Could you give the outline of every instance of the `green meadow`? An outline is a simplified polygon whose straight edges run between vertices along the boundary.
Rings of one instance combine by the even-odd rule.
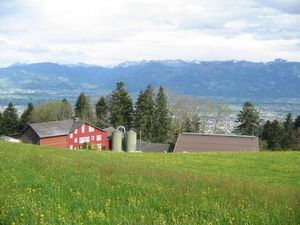
[[[118,153],[87,151],[75,151],[47,148],[38,146],[0,142],[0,224],[156,224],[195,224],[199,225],[238,224],[277,225],[300,224],[300,152],[221,153],[175,154]]]

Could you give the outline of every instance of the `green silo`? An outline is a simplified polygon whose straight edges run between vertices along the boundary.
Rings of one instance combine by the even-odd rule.
[[[135,132],[131,130],[132,131],[127,132],[126,137],[126,150],[127,152],[131,152],[136,151],[137,140],[137,136],[136,132]]]
[[[122,150],[122,132],[121,132],[117,130],[113,132],[112,139],[112,151],[121,152]]]

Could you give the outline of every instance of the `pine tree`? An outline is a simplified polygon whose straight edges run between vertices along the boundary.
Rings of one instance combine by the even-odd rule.
[[[122,82],[118,82],[117,85],[116,90],[113,91],[110,96],[111,97],[110,104],[110,111],[111,115],[110,116],[110,120],[113,126],[115,127],[120,126],[124,126],[128,129],[132,128],[134,124],[133,123],[133,106],[131,98],[128,92],[125,88],[125,84]]]
[[[89,98],[82,92],[77,99],[75,106],[75,116],[83,120],[90,120],[92,117],[91,113],[91,109],[89,101]]]
[[[7,107],[4,111],[3,113],[3,117],[2,122],[3,132],[5,135],[9,135],[17,133],[19,129],[19,122],[17,112],[15,108],[12,103],[9,103]]]
[[[20,131],[23,130],[26,124],[26,123],[31,122],[31,116],[32,116],[31,114],[34,109],[34,107],[32,103],[28,103],[27,107],[23,113],[22,114],[20,118],[20,122],[19,127]]]
[[[156,97],[156,110],[155,114],[156,120],[156,142],[163,143],[165,143],[168,139],[169,132],[171,124],[171,120],[169,115],[169,111],[167,97],[162,87],[160,87]]]
[[[0,134],[1,136],[4,132],[3,118],[3,116],[1,112],[0,113]]]
[[[270,134],[270,135],[267,141],[268,147],[269,149],[276,150],[282,149],[282,142],[284,134],[284,129],[282,125],[279,121],[275,120],[272,123]]]
[[[298,115],[294,122],[295,131],[296,137],[296,149],[299,150],[300,150],[300,115]]]
[[[142,139],[145,141],[149,141],[153,142],[155,137],[156,130],[155,129],[155,106],[154,95],[154,91],[151,85],[149,85],[145,91],[141,91],[137,99],[137,101],[135,105],[135,126],[138,131],[141,131],[142,135]]]
[[[254,135],[255,133],[255,131],[258,126],[260,121],[260,117],[259,113],[251,102],[247,101],[248,102],[245,102],[242,109],[237,116],[237,121],[239,124],[237,128],[238,132],[239,132],[244,135]]]
[[[296,139],[295,126],[293,121],[292,114],[290,113],[288,113],[286,117],[286,119],[284,123],[284,135],[282,143],[283,148],[286,149],[294,149],[296,146]]]
[[[264,124],[262,135],[262,139],[267,141],[268,140],[271,138],[272,126],[272,122],[270,120],[266,120],[268,121]]]
[[[107,116],[108,112],[108,107],[105,99],[102,95],[96,104],[96,109],[97,125],[100,127],[107,127],[108,125],[108,120]]]
[[[297,118],[296,118],[294,123],[295,129],[300,128],[300,115],[298,115]]]

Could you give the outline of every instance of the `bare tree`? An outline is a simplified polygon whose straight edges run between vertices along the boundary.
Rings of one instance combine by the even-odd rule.
[[[202,99],[199,97],[184,95],[178,95],[169,92],[168,94],[170,106],[170,110],[173,116],[173,121],[176,125],[180,131],[184,131],[185,129],[189,131],[205,133],[217,133],[221,131],[223,127],[229,113],[229,105],[222,103],[217,103],[212,100],[208,98]]]

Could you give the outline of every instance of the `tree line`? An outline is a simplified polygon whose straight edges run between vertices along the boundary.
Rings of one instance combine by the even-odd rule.
[[[175,143],[179,133],[183,132],[208,133],[206,132],[219,133],[224,133],[222,127],[227,119],[226,117],[229,113],[229,107],[224,104],[216,104],[212,101],[208,99],[201,101],[195,97],[176,95],[167,92],[161,87],[156,91],[150,84],[145,90],[140,91],[134,104],[123,82],[118,82],[115,89],[109,94],[105,96],[101,96],[92,107],[89,97],[82,92],[77,98],[74,110],[66,98],[65,100],[53,102],[47,102],[41,105],[35,107],[30,102],[20,117],[18,117],[17,111],[11,102],[0,116],[0,134],[11,135],[20,132],[28,122],[41,122],[61,120],[78,118],[102,128],[110,127],[125,126],[127,130],[132,129],[137,130],[138,136],[141,133],[143,141],[165,143]],[[260,137],[261,148],[265,148],[274,150],[287,149],[299,149],[300,143],[300,115],[295,120],[290,113],[286,116],[285,122],[281,122],[277,120],[262,122],[261,117],[259,112],[251,102],[246,101],[237,116],[236,121],[238,125],[233,132],[244,135],[254,135]]]
[[[287,113],[285,120],[282,122],[275,120],[272,121],[268,120],[264,123],[261,123],[260,113],[254,106],[251,102],[247,101],[244,104],[242,109],[237,116],[237,123],[239,124],[236,128],[236,132],[245,135],[254,135],[260,137],[261,149],[280,150],[300,150],[300,114],[294,120],[291,113]]]
[[[39,106],[35,107],[30,102],[19,119],[16,108],[10,102],[4,112],[0,114],[0,134],[12,135],[22,131],[28,122],[43,122],[70,119],[78,118],[82,120],[93,124],[102,128],[111,126],[116,127],[121,125],[128,129],[133,129],[142,134],[143,141],[166,143],[170,141],[169,134],[170,136],[171,119],[168,104],[167,96],[162,86],[160,87],[156,94],[151,84],[144,90],[140,92],[135,105],[123,82],[118,82],[115,89],[109,95],[100,97],[95,105],[95,110],[92,110],[89,96],[81,92],[76,101],[74,111],[66,98],[62,101],[52,102],[47,102]]]
[[[139,93],[135,105],[123,82],[118,82],[116,85],[116,89],[106,96],[101,96],[95,106],[95,114],[92,113],[89,97],[82,93],[79,96],[75,104],[75,116],[83,120],[91,122],[100,127],[107,127],[111,126],[116,127],[121,125],[128,129],[134,129],[138,132],[138,136],[141,132],[144,141],[165,143],[169,141],[169,132],[171,125],[171,119],[168,104],[167,96],[162,86],[159,88],[156,94],[153,87],[150,85],[144,90]]]
[[[18,133],[22,131],[25,127],[28,122],[41,122],[62,120],[69,119],[73,119],[73,110],[66,98],[64,100],[56,102],[47,102],[41,105],[34,107],[33,103],[28,103],[28,104],[24,112],[19,117],[16,109],[12,103],[10,102],[2,114],[0,111],[0,135],[13,135]]]

